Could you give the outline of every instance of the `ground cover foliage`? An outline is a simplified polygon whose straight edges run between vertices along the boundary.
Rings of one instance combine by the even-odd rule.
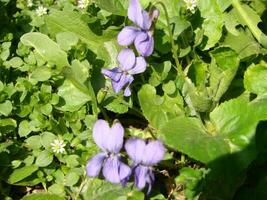
[[[76,200],[136,200],[149,199],[153,200],[176,199],[238,199],[267,199],[267,82],[267,35],[267,0],[199,0],[195,1],[181,0],[140,0],[141,7],[149,13],[153,23],[145,29],[138,20],[134,21],[129,14],[129,0],[0,0],[0,176],[0,199],[40,200],[44,199],[57,200],[69,199]],[[163,143],[166,150],[163,160],[148,167],[156,177],[151,191],[136,186],[134,178],[130,177],[126,186],[108,182],[101,174],[97,177],[88,177],[86,173],[86,163],[100,151],[92,134],[94,125],[101,118],[110,124],[119,123],[124,127],[124,140],[135,137],[151,142],[157,140]],[[143,51],[143,46],[136,42],[127,46],[136,56],[143,56],[146,64],[138,73],[125,68],[118,58],[119,53],[126,48],[117,37],[126,26],[134,26],[154,40],[151,52]],[[131,75],[134,79],[125,83],[120,89],[116,88],[116,83],[106,75],[110,70],[121,77]],[[130,167],[133,162],[126,156],[127,150],[123,146],[120,153]],[[113,71],[118,66],[121,71]]]

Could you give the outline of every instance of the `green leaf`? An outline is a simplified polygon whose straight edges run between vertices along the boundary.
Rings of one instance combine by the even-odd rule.
[[[36,136],[32,136],[26,139],[25,141],[28,147],[32,149],[38,149],[42,146],[41,143],[41,137],[38,135],[34,135]]]
[[[82,62],[81,62],[77,60],[73,60],[71,64],[72,74],[75,79],[81,83],[84,83],[87,79],[89,76],[89,71],[91,68],[91,67],[87,60],[86,60]]]
[[[69,111],[73,112],[76,111],[80,108],[86,103],[91,100],[91,98],[88,93],[86,94],[78,89],[77,88],[73,83],[73,82],[67,79],[67,80],[64,81],[63,85],[61,85],[58,89],[58,95],[62,97],[65,101],[64,104],[59,108],[64,111]]]
[[[261,48],[260,44],[256,41],[250,32],[246,29],[244,30],[242,30],[238,31],[238,35],[233,35],[235,34],[229,33],[227,34],[223,43],[223,45],[229,47],[237,52],[240,59],[240,60],[244,60],[254,55],[258,55],[259,54],[264,53],[264,52]]]
[[[50,132],[44,132],[43,134],[42,132],[41,138],[41,142],[42,146],[46,148],[46,149],[50,149],[51,147],[51,142],[52,144],[54,140],[57,139],[57,136]]]
[[[18,132],[20,136],[21,137],[26,137],[32,130],[32,129],[28,121],[24,120],[21,122],[20,121],[19,128]]]
[[[14,57],[9,60],[4,62],[4,65],[7,67],[18,68],[22,66],[24,62],[23,61],[20,57]]]
[[[82,21],[81,16],[82,15],[77,12],[69,11],[62,11],[52,10],[51,14],[47,16],[46,17],[45,19],[49,32],[54,35],[61,32],[71,32],[77,35],[77,37],[83,41],[84,42],[86,42],[90,49],[97,49],[98,45],[98,41],[100,40],[100,37],[96,35],[89,29],[87,24],[85,23],[87,22]]]
[[[8,100],[3,103],[0,103],[0,113],[5,116],[7,116],[11,113],[12,109],[12,103]]]
[[[215,46],[215,45],[220,39],[222,35],[222,30],[224,23],[222,11],[220,7],[217,2],[218,1],[210,0],[200,0],[202,1],[197,1],[198,5],[198,7],[201,13],[201,17],[205,18],[204,19],[204,23],[203,21],[202,27],[204,30],[204,34],[207,38],[207,42],[204,46],[203,50],[207,50]]]
[[[100,36],[93,33],[86,22],[82,20],[82,16],[80,13],[72,11],[59,11],[53,10],[50,15],[47,16],[45,20],[50,34],[55,35],[61,32],[69,32],[73,33],[83,42],[87,44],[89,49],[95,53],[99,58],[104,60],[107,66],[115,63],[117,56],[114,56],[120,47],[118,45],[116,41],[116,37],[119,32],[112,30],[107,30]]]
[[[53,156],[49,151],[45,150],[41,152],[37,157],[35,164],[40,167],[45,167],[52,163],[53,159]]]
[[[116,200],[120,199],[127,200],[139,200],[144,199],[144,194],[136,189],[132,189],[132,187],[123,187],[120,185],[115,185],[108,182],[99,180],[100,179],[93,179],[95,180],[90,179],[85,187],[85,189],[83,194],[84,199],[97,200]]]
[[[151,65],[151,68],[153,71],[150,78],[149,79],[149,84],[156,87],[157,86],[164,81],[167,77],[171,69],[171,62],[167,61],[163,62],[165,63],[159,64],[155,64]]]
[[[138,92],[138,96],[141,108],[146,119],[150,122],[153,127],[158,128],[162,126],[168,121],[173,118],[174,118],[178,115],[183,115],[183,109],[182,111],[183,103],[182,98],[177,93],[177,97],[172,98],[167,95],[161,96],[156,95],[156,89],[152,86],[147,84],[142,86],[141,90]]]
[[[57,42],[62,49],[67,51],[69,50],[78,43],[79,39],[76,34],[75,34],[71,32],[61,32],[56,35],[56,38]]]
[[[107,97],[103,103],[103,105],[106,109],[115,113],[123,114],[124,113],[128,112],[129,106],[126,104],[128,104],[125,100],[120,97],[114,97],[110,96],[112,97]]]
[[[249,105],[248,103],[241,99],[237,99],[222,104],[213,111],[210,115],[211,122],[207,122],[205,127],[200,120],[196,118],[186,117],[179,117],[172,120],[167,123],[160,129],[161,137],[166,144],[186,154],[195,159],[205,163],[208,163],[224,155],[233,153],[245,148],[254,141],[253,139],[258,119],[253,109]],[[244,163],[248,162],[254,154],[254,152],[244,160]]]
[[[32,174],[38,170],[38,167],[34,165],[30,166],[25,166],[21,168],[17,169],[14,170],[10,175],[8,179],[8,181],[11,185],[12,184],[16,183],[28,177]]]
[[[77,155],[69,155],[65,157],[66,165],[71,168],[78,167],[76,166],[80,165],[80,157]]]
[[[128,1],[129,0],[108,0],[110,1],[102,0],[96,0],[95,2],[97,6],[104,10],[105,10],[113,14],[118,15],[125,16],[127,15]]]
[[[52,74],[51,69],[50,69],[45,66],[41,66],[43,67],[39,67],[34,70],[30,76],[30,80],[31,79],[37,82],[39,81],[42,82],[49,80]]]
[[[175,183],[184,185],[185,189],[184,192],[187,199],[197,199],[197,197],[201,191],[201,182],[204,178],[207,171],[201,168],[202,169],[194,169],[189,167],[185,167],[180,170],[179,171],[179,176],[175,179]]]
[[[46,60],[51,63],[56,65],[60,71],[64,66],[69,66],[68,60],[67,59],[67,55],[64,51],[60,49],[59,45],[52,40],[47,36],[41,33],[35,32],[31,32],[33,33],[28,33],[24,34],[21,38],[21,42],[25,45],[32,47],[34,47],[37,52]]]
[[[247,91],[251,92],[252,93],[257,94],[259,95],[267,92],[267,84],[265,80],[265,79],[267,75],[267,64],[265,62],[261,62],[261,63],[256,65],[252,63],[246,71],[244,77],[244,85]]]
[[[213,96],[213,100],[217,103],[225,92],[226,92],[235,76],[238,69],[239,64],[239,60],[238,56],[235,51],[229,48],[217,48],[217,49],[211,52],[212,60],[212,62],[210,66],[210,86],[211,92]]]
[[[64,200],[65,198],[54,194],[44,193],[39,193],[37,194],[31,194],[23,197],[21,200],[49,200],[47,199],[52,200]]]
[[[69,172],[65,177],[65,185],[68,186],[72,186],[74,185],[79,181],[80,177],[78,173],[74,172]]]
[[[64,185],[61,183],[57,184],[59,183],[57,183],[52,185],[48,188],[48,192],[51,193],[56,194],[61,196],[65,195]]]
[[[191,114],[194,115],[195,115],[195,111],[204,112],[206,112],[212,109],[213,104],[212,100],[209,95],[205,87],[203,90],[202,88],[200,89],[196,88],[194,84],[192,83],[190,79],[186,78],[183,86],[182,93],[183,91],[183,96],[185,96],[185,100],[190,109],[192,109]]]

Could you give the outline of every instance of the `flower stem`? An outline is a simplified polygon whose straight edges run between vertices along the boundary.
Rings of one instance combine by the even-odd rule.
[[[160,1],[159,1],[154,4],[154,5],[158,4],[161,5],[164,11],[167,23],[168,30],[171,44],[172,48],[172,52],[175,63],[179,74],[183,76],[184,76],[184,74],[182,68],[182,67],[179,62],[178,55],[177,57],[178,46],[176,45],[175,44],[174,40],[171,26],[170,21],[170,20],[167,9],[164,3]]]
[[[79,187],[77,192],[74,198],[74,200],[78,200],[79,197],[81,192],[86,184],[87,184],[88,180],[86,177],[85,179],[81,184]]]
[[[254,24],[250,17],[243,8],[239,1],[240,0],[232,0],[232,4],[233,6],[238,12],[243,19],[250,30],[256,39],[263,47],[267,49],[267,36],[258,28],[256,24]]]

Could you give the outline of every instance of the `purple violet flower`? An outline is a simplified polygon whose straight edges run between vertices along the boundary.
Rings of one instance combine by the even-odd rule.
[[[135,57],[133,50],[126,48],[121,51],[118,56],[119,65],[120,66],[110,70],[108,69],[102,69],[102,73],[106,76],[110,78],[112,82],[112,86],[115,92],[115,93],[119,93],[122,89],[126,89],[124,91],[124,96],[130,96],[131,94],[130,85],[133,81],[134,80],[133,75],[141,73],[145,71],[147,63],[143,57]]]
[[[153,184],[155,180],[154,174],[152,170],[152,167],[158,163],[163,159],[165,153],[165,149],[162,143],[158,140],[151,140],[147,142],[141,139],[137,138],[131,138],[126,141],[125,147],[126,151],[129,156],[134,162],[133,166],[133,170],[135,181],[135,185],[141,190],[147,186],[148,186],[148,193],[150,192]]]
[[[123,145],[124,129],[120,123],[116,123],[110,128],[108,123],[103,120],[99,120],[94,124],[93,131],[93,138],[95,142],[102,151],[95,156],[89,160],[86,166],[87,176],[94,177],[98,176],[101,170],[105,179],[113,183],[124,183],[124,181],[131,173],[130,167],[122,162],[119,153]]]
[[[159,16],[159,11],[155,9],[150,13],[149,13],[143,9],[142,8],[139,2],[139,0],[130,0],[128,11],[128,18],[134,23],[138,26],[138,28],[133,26],[127,26],[124,28],[122,30],[119,34],[117,40],[118,38],[118,43],[123,46],[128,46],[134,43],[137,51],[143,56],[146,57],[151,55],[153,51],[154,47],[154,40],[152,36],[152,31],[150,30],[152,26],[153,20]]]

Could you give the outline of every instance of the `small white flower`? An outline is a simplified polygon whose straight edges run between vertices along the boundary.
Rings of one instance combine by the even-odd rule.
[[[48,12],[47,8],[41,5],[36,9],[36,13],[39,17],[40,16],[47,14],[47,10]]]
[[[87,8],[89,5],[89,0],[78,0],[77,3],[78,8],[83,9]]]
[[[31,0],[27,0],[27,7],[31,8],[33,5],[33,1]]]
[[[61,153],[65,152],[65,148],[64,148],[66,145],[62,139],[56,139],[52,142],[54,143],[51,143],[52,149],[54,153]]]
[[[185,3],[188,10],[189,10],[193,13],[194,13],[197,6],[197,0],[184,0]]]

